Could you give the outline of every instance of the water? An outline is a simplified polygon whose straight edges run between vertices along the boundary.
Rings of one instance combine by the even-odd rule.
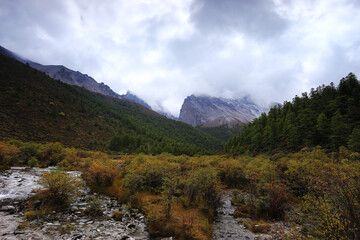
[[[7,199],[11,199],[14,200],[27,198],[32,192],[32,191],[41,187],[38,183],[39,178],[43,171],[48,171],[51,169],[45,169],[35,168],[31,169],[23,167],[12,167],[12,168],[1,173],[0,178],[0,201]]]
[[[55,168],[45,168],[47,169],[36,168],[14,167],[9,170],[0,172],[0,239],[12,240],[17,239],[97,239],[150,239],[145,220],[145,216],[141,214],[138,210],[124,207],[115,200],[103,195],[98,196],[90,193],[86,188],[82,190],[83,195],[77,198],[76,202],[72,203],[71,208],[68,212],[55,214],[59,217],[56,220],[42,219],[31,221],[28,228],[20,231],[18,229],[18,225],[24,222],[23,215],[24,200],[34,193],[34,190],[43,187],[37,182],[44,171],[50,171]],[[81,213],[88,205],[88,199],[92,197],[97,197],[101,202],[101,207],[105,216],[94,219]],[[124,216],[122,221],[115,221],[111,218],[113,211],[121,211]],[[70,225],[71,224],[72,231],[66,233],[62,233],[58,230]],[[80,176],[81,172],[73,171],[69,173],[76,177]]]
[[[220,199],[220,206],[217,210],[217,215],[214,222],[213,229],[213,233],[212,238],[215,240],[222,240],[226,239],[231,240],[237,240],[246,239],[250,240],[261,239],[265,239],[260,236],[255,235],[250,231],[246,229],[243,225],[239,224],[233,216],[235,209],[232,205],[231,202],[233,195],[232,191],[228,190],[223,192]]]

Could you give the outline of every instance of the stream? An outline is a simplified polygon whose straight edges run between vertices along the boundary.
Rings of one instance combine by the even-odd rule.
[[[0,173],[0,239],[4,240],[23,239],[67,239],[71,240],[80,239],[139,239],[150,239],[145,220],[145,216],[136,209],[133,209],[124,204],[119,204],[116,199],[101,195],[91,194],[88,189],[84,189],[82,196],[78,197],[76,202],[72,203],[69,211],[62,213],[53,212],[53,217],[45,219],[37,219],[30,222],[28,227],[23,228],[19,228],[19,225],[24,224],[24,207],[27,199],[30,195],[34,194],[34,190],[42,187],[37,182],[44,171],[49,171],[54,168],[45,168],[47,169],[36,168],[14,167],[9,170],[4,171]],[[92,218],[82,213],[87,208],[89,199],[95,197],[100,200],[101,206],[103,213],[103,217]],[[122,213],[122,217],[120,221],[116,221],[111,217],[114,211],[118,211]],[[67,172],[76,176],[80,176],[81,172]]]
[[[45,171],[50,171],[55,168],[36,168],[14,167],[9,170],[0,172],[0,239],[4,240],[27,239],[64,239],[68,240],[85,239],[127,239],[131,240],[150,239],[145,220],[145,216],[136,209],[132,209],[127,205],[118,203],[116,199],[101,195],[92,194],[88,189],[83,189],[83,194],[73,203],[68,211],[64,213],[52,213],[56,216],[52,219],[37,219],[30,222],[28,227],[23,228],[19,228],[19,225],[24,224],[24,208],[28,197],[35,193],[35,190],[42,186],[38,184],[41,174]],[[212,239],[216,240],[225,239],[247,239],[251,240],[262,239],[267,239],[268,236],[254,234],[242,225],[233,217],[234,209],[231,203],[233,195],[232,190],[228,190],[221,193],[220,206],[217,210],[217,215],[214,222]],[[100,200],[103,213],[103,217],[92,218],[82,213],[89,206],[88,200],[95,197]],[[122,217],[121,221],[115,221],[112,217],[113,211],[118,211],[122,213]],[[81,172],[72,171],[67,173],[80,177]]]
[[[222,193],[220,199],[220,205],[217,209],[217,215],[214,222],[213,229],[212,239],[217,240],[227,239],[230,240],[240,240],[244,239],[251,240],[261,240],[270,239],[268,235],[260,234],[255,234],[248,230],[236,220],[233,216],[235,209],[231,203],[231,199],[233,198],[233,193],[230,189]]]

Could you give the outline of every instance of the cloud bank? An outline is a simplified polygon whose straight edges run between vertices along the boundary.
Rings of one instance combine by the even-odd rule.
[[[360,3],[356,0],[197,0],[135,1],[59,0],[50,1],[44,0],[14,0],[0,2],[0,45],[25,57],[43,64],[60,64],[94,77],[99,82],[104,82],[117,92],[123,93],[129,90],[141,97],[155,109],[162,109],[177,116],[185,96],[193,94],[206,94],[218,97],[239,98],[247,95],[260,104],[268,104],[275,101],[282,102],[322,84],[336,83],[350,72],[360,75]]]

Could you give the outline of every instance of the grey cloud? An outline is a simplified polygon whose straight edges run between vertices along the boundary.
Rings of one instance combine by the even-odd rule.
[[[147,4],[142,1],[50,0],[6,0],[0,2],[0,45],[42,64],[61,64],[90,75],[100,82],[104,82],[115,90],[124,92],[129,89],[157,109],[166,109],[176,116],[185,97],[192,94],[206,94],[218,97],[242,97],[247,95],[259,102],[282,102],[324,83],[336,82],[350,71],[360,75],[360,18],[358,14],[359,0],[353,0],[275,0],[211,0],[153,1]],[[151,50],[159,56],[152,62]],[[145,60],[149,53],[150,62]]]
[[[275,6],[273,2],[268,0],[220,0],[197,0],[193,5],[193,14],[192,19],[201,31],[224,34],[229,31],[238,31],[246,33],[250,36],[258,38],[266,38],[278,35],[285,31],[288,23],[277,14],[274,9]]]

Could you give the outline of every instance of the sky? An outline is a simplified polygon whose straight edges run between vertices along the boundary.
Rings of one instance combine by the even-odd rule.
[[[103,82],[120,94],[129,90],[150,104],[153,109],[165,111],[177,116],[184,99],[191,94],[230,98],[249,97],[259,104],[264,105],[276,102],[291,101],[293,97],[318,86],[332,82],[336,84],[351,71],[360,77],[360,0],[146,0],[0,0],[0,45],[30,60],[47,65],[62,65],[89,75],[99,82]]]

